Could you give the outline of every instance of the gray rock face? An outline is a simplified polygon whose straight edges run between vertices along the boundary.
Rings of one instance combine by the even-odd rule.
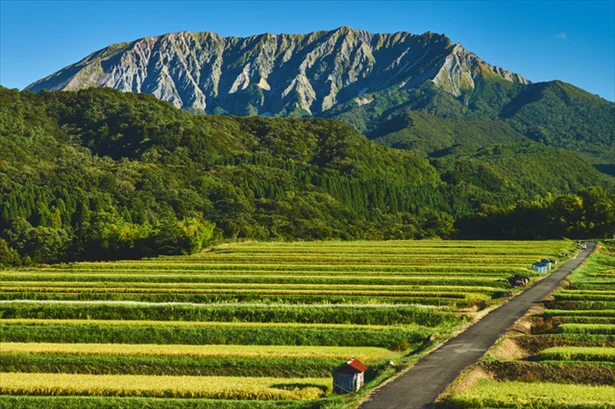
[[[303,35],[265,34],[243,38],[222,36],[207,32],[202,33],[182,32],[140,39],[129,43],[115,44],[92,54],[82,60],[28,86],[28,90],[75,90],[90,87],[110,87],[126,92],[149,93],[178,107],[216,113],[276,115],[319,115],[335,105],[355,99],[358,104],[369,104],[371,99],[363,94],[382,90],[393,86],[413,88],[429,80],[455,97],[473,89],[478,76],[492,75],[509,82],[528,84],[522,76],[488,64],[458,44],[453,44],[446,36],[430,33],[415,35],[408,33],[379,34],[343,27],[332,31],[320,31]]]

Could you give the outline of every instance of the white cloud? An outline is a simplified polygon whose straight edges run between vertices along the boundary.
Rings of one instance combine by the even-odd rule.
[[[566,40],[567,38],[567,34],[564,32],[560,32],[556,34],[555,33],[555,38],[561,40]]]

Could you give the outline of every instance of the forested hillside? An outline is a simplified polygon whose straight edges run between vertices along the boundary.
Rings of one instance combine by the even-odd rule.
[[[558,147],[581,153],[599,168],[606,170],[615,163],[615,104],[588,93],[571,85],[558,81],[521,85],[515,84],[491,77],[478,81],[471,95],[456,98],[429,84],[410,90],[394,88],[363,96],[371,103],[362,105],[353,102],[338,106],[326,113],[325,117],[341,120],[355,127],[379,144],[404,149],[418,150],[433,155],[438,155],[440,150],[460,145],[472,148],[485,147],[491,144],[533,141],[548,146]]]
[[[148,95],[125,93],[103,88],[71,92],[20,92],[0,88],[0,264],[124,258],[196,252],[214,240],[240,238],[291,240],[447,237],[474,233],[494,211],[509,213],[528,203],[535,207],[574,212],[574,226],[562,225],[542,233],[547,237],[605,235],[614,227],[614,179],[595,171],[587,161],[575,154],[529,141],[517,148],[502,144],[476,150],[451,148],[430,159],[420,153],[381,147],[341,122],[322,119],[285,119],[192,115]],[[510,232],[491,223],[489,234],[505,238]],[[522,220],[530,231],[537,222],[545,230],[543,220]],[[571,207],[561,207],[561,201],[578,203]],[[598,186],[589,193],[582,189]]]
[[[514,130],[509,124],[499,120],[468,120],[444,118],[418,111],[408,111],[393,117],[383,122],[381,126],[368,135],[373,137],[373,141],[381,145],[400,149],[413,150],[427,153],[433,156],[439,156],[441,150],[459,146],[470,148],[478,148],[498,143],[507,144],[528,142],[531,140]]]
[[[513,99],[501,112],[501,117],[508,121],[515,129],[527,135],[534,140],[549,145],[563,147],[588,154],[598,164],[615,164],[615,105],[574,86],[558,81],[533,84]]]

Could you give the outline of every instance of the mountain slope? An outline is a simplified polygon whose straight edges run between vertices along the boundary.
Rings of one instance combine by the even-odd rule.
[[[386,121],[377,129],[367,136],[374,136],[373,141],[381,145],[401,149],[419,151],[435,156],[446,153],[447,149],[460,145],[470,148],[478,148],[488,146],[492,144],[509,144],[527,142],[531,140],[514,129],[507,123],[499,120],[468,120],[444,118],[418,111],[410,111],[397,115]]]
[[[536,141],[553,146],[562,147],[586,153],[597,163],[615,164],[615,104],[609,103],[598,97],[571,85],[558,81],[533,84],[518,95],[502,110],[500,117],[510,123],[512,127]]]
[[[413,149],[432,154],[437,150],[461,144],[471,147],[486,146],[492,143],[511,143],[530,140],[546,145],[563,148],[581,153],[594,164],[606,168],[615,164],[615,105],[569,84],[558,81],[525,85],[507,83],[500,81],[480,81],[467,101],[454,97],[431,84],[425,84],[408,92],[390,89],[364,96],[373,100],[370,106],[343,104],[326,113],[327,117],[338,119],[350,124],[361,130],[377,143],[403,149]]]

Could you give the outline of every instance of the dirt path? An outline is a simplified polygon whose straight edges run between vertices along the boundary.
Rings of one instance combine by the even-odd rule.
[[[556,288],[566,276],[579,266],[595,248],[595,243],[588,243],[588,248],[572,259],[565,263],[549,276],[537,283],[492,312],[436,350],[421,359],[407,372],[381,388],[371,395],[369,400],[361,405],[359,409],[423,409],[430,408],[438,397],[458,376],[466,368],[480,359],[491,346],[520,318],[535,304],[539,302]]]

